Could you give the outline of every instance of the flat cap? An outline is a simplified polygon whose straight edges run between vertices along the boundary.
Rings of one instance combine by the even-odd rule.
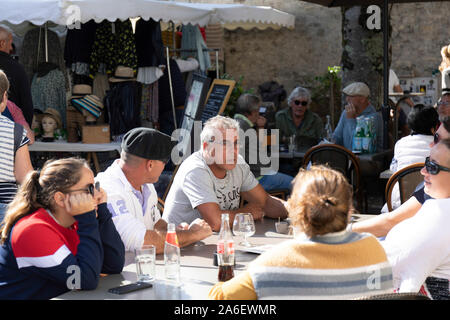
[[[144,127],[137,127],[129,131],[124,135],[121,146],[122,150],[130,154],[149,160],[158,160],[166,162],[170,159],[172,149],[177,143],[176,141],[172,141],[170,136],[159,131],[158,130]]]
[[[370,95],[370,90],[368,86],[365,83],[361,82],[354,82],[347,86],[343,89],[343,93],[350,96],[360,96],[369,97]]]

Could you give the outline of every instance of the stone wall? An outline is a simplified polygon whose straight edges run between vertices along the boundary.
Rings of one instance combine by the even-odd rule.
[[[260,31],[256,29],[249,31],[238,29],[234,31],[225,31],[225,50],[226,72],[238,78],[241,74],[244,78],[243,84],[246,89],[253,88],[266,81],[274,80],[285,86],[288,92],[297,85],[310,86],[315,76],[321,75],[327,71],[327,67],[340,64],[342,48],[341,23],[341,8],[328,8],[297,0],[217,0],[222,3],[240,3],[250,5],[266,5],[296,15],[295,29],[267,30]],[[450,43],[449,21],[445,13],[450,9],[450,2],[435,2],[431,3],[391,4],[391,23],[392,67],[400,77],[410,77],[430,76],[440,63],[440,47]],[[202,2],[212,2],[212,0],[206,0]]]

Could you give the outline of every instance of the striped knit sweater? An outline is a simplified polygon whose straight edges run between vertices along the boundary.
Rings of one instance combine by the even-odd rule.
[[[237,300],[260,299],[350,299],[362,296],[393,292],[392,271],[383,249],[376,238],[368,234],[360,234],[343,231],[341,232],[315,237],[310,239],[300,238],[284,242],[271,250],[266,252],[250,263],[247,270],[229,281],[216,284],[209,293],[209,297],[213,299],[233,299]]]

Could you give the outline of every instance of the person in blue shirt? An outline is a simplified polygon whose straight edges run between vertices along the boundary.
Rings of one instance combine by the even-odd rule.
[[[342,113],[337,126],[332,137],[335,143],[345,147],[349,150],[352,150],[352,140],[355,128],[356,128],[356,118],[360,116],[374,116],[376,123],[375,127],[377,139],[377,151],[383,150],[383,124],[381,115],[369,101],[370,91],[369,87],[365,83],[359,82],[354,82],[344,88],[343,92],[346,96],[346,102],[345,109]]]

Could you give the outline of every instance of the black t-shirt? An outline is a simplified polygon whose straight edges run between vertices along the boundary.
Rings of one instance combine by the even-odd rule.
[[[429,199],[434,199],[424,192],[424,181],[422,181],[416,188],[413,194],[414,197],[423,205],[425,201]]]
[[[8,54],[0,51],[0,67],[5,73],[9,80],[10,84],[10,88],[8,94],[8,99],[15,103],[22,111],[24,117],[30,127],[32,126],[33,113],[34,113],[32,100],[31,91],[30,81],[27,75],[23,66],[15,60]]]

